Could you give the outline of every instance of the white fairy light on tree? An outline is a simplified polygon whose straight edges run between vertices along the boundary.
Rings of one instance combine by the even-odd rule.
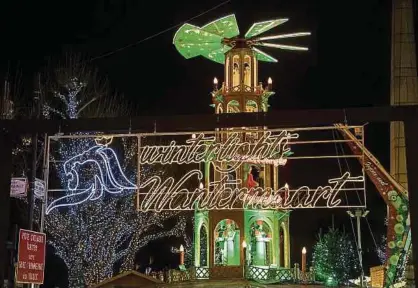
[[[70,287],[81,287],[85,284],[97,283],[113,275],[116,262],[123,262],[122,267],[126,270],[131,269],[134,265],[135,252],[149,243],[150,241],[164,237],[173,236],[180,237],[184,232],[186,222],[184,217],[180,217],[175,226],[166,230],[161,229],[165,221],[172,215],[158,215],[154,213],[137,213],[133,196],[124,197],[115,197],[105,200],[100,200],[72,208],[78,213],[67,213],[56,210],[49,215],[46,227],[49,234],[50,243],[55,249],[56,254],[63,259],[68,268]]]
[[[378,244],[377,242],[376,253],[382,265],[386,264],[387,260],[387,248],[388,244],[387,243],[387,235],[382,235]],[[384,226],[387,227],[388,223],[388,218],[386,217],[384,222]]]
[[[136,251],[151,241],[159,238],[171,236],[179,237],[184,234],[185,226],[185,217],[178,217],[176,223],[169,229],[165,229],[166,220],[179,214],[174,212],[156,213],[142,213],[136,211],[134,196],[135,191],[129,190],[117,195],[105,197],[94,202],[89,202],[60,209],[54,209],[45,219],[46,230],[50,243],[55,249],[56,254],[63,259],[68,269],[70,287],[82,287],[96,283],[113,275],[116,264],[121,263],[121,270],[129,270],[134,268],[134,262]],[[103,116],[110,117],[116,114],[127,114],[126,106],[121,105],[121,100],[115,97],[105,98],[107,92],[106,85],[101,85],[92,73],[80,59],[68,57],[66,63],[58,69],[54,69],[55,73],[49,77],[49,82],[56,83],[43,108],[43,113],[46,118],[55,118],[74,119],[82,117],[98,117]],[[59,142],[56,156],[50,156],[52,164],[56,158],[65,159],[79,154],[96,144],[92,138],[79,138]],[[128,141],[122,139],[123,153],[123,159],[119,159],[125,166],[136,159],[137,147]],[[55,166],[62,188],[66,187],[66,177],[62,163],[58,161]],[[161,175],[162,171],[153,171],[147,167],[143,167],[140,175]],[[125,169],[129,180],[134,181],[137,173],[134,169]],[[95,170],[91,169],[82,177],[86,179],[94,177]],[[51,89],[42,89],[47,92]]]

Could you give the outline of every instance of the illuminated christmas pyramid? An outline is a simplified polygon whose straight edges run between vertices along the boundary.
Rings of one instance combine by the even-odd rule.
[[[269,43],[264,41],[310,35],[305,32],[260,37],[261,34],[289,20],[281,19],[254,23],[243,38],[239,38],[239,31],[235,15],[229,15],[200,27],[186,23],[176,32],[173,42],[180,54],[187,58],[202,56],[225,66],[224,83],[218,88],[218,79],[214,79],[214,89],[212,93],[212,104],[216,114],[247,112],[268,112],[268,99],[275,93],[271,90],[273,82],[269,77],[267,87],[258,81],[258,61],[277,62],[277,60],[254,46],[263,46],[289,50],[308,50],[304,47]],[[284,267],[290,269],[289,211],[279,210],[246,209],[234,210],[216,210],[204,211],[195,209],[194,262],[197,278],[226,279],[243,278],[243,265],[247,266],[247,277],[254,279],[257,268],[264,269]],[[229,185],[233,188],[271,187],[276,190],[279,188],[278,177],[278,166],[285,164],[275,161],[248,159],[235,169],[228,169],[228,164],[222,164],[227,171]],[[205,182],[200,184],[208,187],[209,183],[223,179],[225,172],[219,171],[214,164],[206,161],[204,168]],[[265,133],[265,127],[242,127],[241,140],[253,144]],[[226,132],[237,131],[232,129],[219,130],[217,142],[225,142],[229,136]]]

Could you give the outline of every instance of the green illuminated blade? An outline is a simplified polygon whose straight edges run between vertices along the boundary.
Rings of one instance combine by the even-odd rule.
[[[212,34],[214,34],[220,36],[224,38],[232,38],[239,35],[239,29],[237,23],[236,18],[234,14],[233,14],[221,18],[211,22],[203,26],[201,29]]]
[[[258,45],[268,47],[277,48],[285,50],[303,51],[307,51],[310,50],[306,47],[290,45],[279,44],[271,43],[263,43],[265,42],[257,44]]]
[[[267,62],[278,62],[278,60],[264,52],[254,47],[252,49],[254,50],[257,60]]]
[[[252,25],[245,35],[245,38],[250,38],[261,34],[288,21],[288,19],[277,19],[275,20],[270,20],[261,22],[257,22]]]
[[[204,53],[200,54],[208,59],[218,63],[223,64],[225,63],[225,53],[232,49],[231,47],[224,45],[223,47],[216,50],[208,51],[202,52]]]
[[[200,55],[203,53],[208,53],[208,51],[216,50],[222,48],[223,44],[221,45],[222,37],[214,34],[209,33],[200,29],[199,27],[186,23],[179,28],[175,34],[173,41],[173,43],[181,55],[187,59],[195,57]]]

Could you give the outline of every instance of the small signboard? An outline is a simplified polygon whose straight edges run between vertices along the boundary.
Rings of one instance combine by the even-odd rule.
[[[26,178],[20,177],[22,178],[12,178],[11,180],[11,184],[10,197],[19,198],[26,197],[27,195],[27,193],[28,183]]]
[[[46,251],[46,235],[43,233],[28,230],[20,229],[19,234],[18,257],[17,269],[16,274],[16,283],[43,284],[44,280],[45,255]]]
[[[44,196],[45,190],[45,181],[37,178],[35,180],[35,186],[34,193],[36,198],[41,198],[41,200]]]

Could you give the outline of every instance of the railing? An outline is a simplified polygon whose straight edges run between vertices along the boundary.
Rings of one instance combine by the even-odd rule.
[[[252,280],[259,282],[285,283],[294,282],[295,278],[294,271],[293,269],[281,268],[266,268],[254,266],[248,266],[246,269],[246,275],[245,275],[247,279]]]
[[[238,85],[230,87],[222,86],[222,88],[221,88],[224,93],[251,93],[262,94],[264,90],[261,84],[254,87],[243,84],[240,85]]]
[[[276,283],[314,283],[315,281],[314,272],[312,268],[308,271],[304,272],[299,269],[298,265],[295,265],[295,268],[265,267],[267,268],[256,266],[247,266],[244,270],[245,275],[244,276],[247,280],[251,280],[262,283],[267,283],[271,284]],[[206,280],[211,278],[211,276],[220,276],[215,274],[219,273],[216,268],[202,267],[192,267],[184,270],[170,270],[168,279],[165,279],[165,282],[172,283],[189,281],[200,280]],[[235,267],[238,269],[241,267]]]
[[[195,278],[198,279],[209,279],[210,277],[210,272],[209,267],[195,267]]]

